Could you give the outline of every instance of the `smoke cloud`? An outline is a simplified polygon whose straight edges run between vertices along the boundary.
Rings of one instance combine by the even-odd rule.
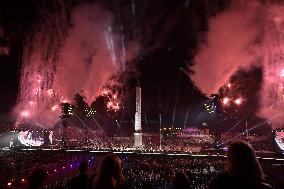
[[[265,19],[262,24],[264,33],[263,44],[263,73],[264,77],[261,92],[261,107],[258,113],[258,115],[267,119],[270,121],[273,128],[278,127],[283,127],[284,117],[283,113],[284,101],[284,61],[283,63],[284,55],[284,17],[283,13],[284,9],[284,4],[275,3],[273,4],[267,4],[266,6]]]
[[[284,71],[283,73],[284,43],[284,15],[283,17],[284,7],[282,3],[271,1],[267,2],[255,0],[253,1],[240,1],[233,1],[228,9],[209,20],[209,30],[207,34],[206,42],[200,45],[199,49],[194,59],[195,63],[191,68],[195,73],[190,77],[204,94],[209,95],[213,93],[217,93],[220,88],[230,81],[230,79],[239,69],[246,70],[250,69],[252,66],[261,67],[263,70],[262,86],[260,92],[260,108],[257,114],[261,117],[272,121],[273,128],[282,125],[284,118],[282,111],[283,107],[283,96],[284,92],[283,87],[283,83]],[[244,82],[240,85],[246,85]]]
[[[239,69],[249,68],[259,56],[256,52],[257,47],[256,40],[259,35],[259,29],[257,24],[255,21],[259,11],[259,4],[255,3],[238,1],[234,1],[232,5],[225,11],[212,18],[209,22],[209,30],[207,36],[206,43],[201,44],[199,50],[194,59],[195,63],[191,69],[195,72],[191,77],[200,90],[207,95],[217,93],[220,87],[228,82],[231,76]]]
[[[139,47],[135,42],[124,42],[122,48],[121,36],[114,24],[114,18],[112,14],[97,4],[83,4],[75,8],[71,12],[70,23],[67,14],[66,5],[58,5],[58,10],[54,15],[45,9],[41,10],[43,15],[48,22],[41,22],[36,24],[36,30],[33,35],[29,36],[24,48],[23,65],[21,73],[21,89],[18,103],[16,110],[20,121],[33,123],[43,127],[52,126],[58,121],[58,117],[61,113],[60,107],[60,103],[65,102],[72,102],[75,94],[79,93],[85,96],[88,103],[94,102],[102,89],[108,82],[112,75],[120,73],[128,60],[134,57]],[[128,52],[128,47],[132,48]]]
[[[112,26],[112,17],[111,13],[102,9],[101,7],[97,6],[84,5],[79,7],[74,10],[72,20],[72,29],[68,32],[68,36],[65,44],[62,50],[62,61],[58,68],[58,72],[56,75],[56,83],[63,97],[69,100],[72,99],[75,93],[82,91],[88,102],[94,101],[99,92],[100,88],[105,84],[108,78],[120,68],[120,63],[117,59],[117,50],[115,46],[113,48],[114,53],[108,47],[106,36]],[[113,34],[111,36],[113,45],[119,44],[115,40],[118,38]]]

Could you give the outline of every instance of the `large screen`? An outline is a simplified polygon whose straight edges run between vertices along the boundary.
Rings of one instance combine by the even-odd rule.
[[[276,142],[279,148],[283,151],[284,151],[284,132],[283,131],[281,132],[276,132],[275,139]]]
[[[37,131],[21,131],[17,133],[17,138],[20,142],[22,145],[27,146],[40,146],[44,144],[52,144],[52,136],[53,132]]]

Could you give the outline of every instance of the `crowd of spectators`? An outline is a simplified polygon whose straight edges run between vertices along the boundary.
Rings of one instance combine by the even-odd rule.
[[[178,173],[182,172],[186,174],[190,179],[193,187],[199,189],[207,187],[210,180],[224,169],[224,160],[219,158],[200,158],[184,157],[162,156],[130,156],[122,158],[123,172],[131,188],[141,188],[144,182],[151,182],[155,188],[159,188],[164,189],[169,188],[171,182],[174,176]]]
[[[156,189],[164,189],[171,188],[177,175],[188,178],[191,187],[197,189],[207,188],[213,179],[222,173],[225,169],[227,158],[220,156],[182,156],[162,155],[125,154],[121,154],[119,161],[121,164],[123,178],[127,184],[128,188],[137,189],[143,188],[147,184]],[[1,152],[0,160],[1,166],[0,177],[5,188],[15,188],[17,182],[22,183],[28,180],[27,176],[30,175],[39,168],[45,170],[48,178],[44,188],[53,189],[67,189],[72,182],[71,177],[75,175],[75,171],[81,162],[86,162],[90,169],[85,171],[85,179],[87,174],[90,176],[94,166],[99,171],[98,164],[104,155],[85,152],[47,151],[35,150],[37,151],[9,151]],[[259,159],[264,171],[265,177],[276,188],[280,188],[284,186],[282,182],[284,175],[284,161],[280,161],[269,159]],[[82,167],[86,170],[86,165]],[[20,186],[19,188],[24,188]],[[184,174],[183,176],[180,173]]]
[[[68,137],[70,138],[68,141],[69,148],[79,148],[104,149],[108,150],[113,149],[122,149],[120,150],[126,149],[133,148],[134,140],[133,142],[133,137],[108,137],[104,135],[100,135],[100,137],[95,137],[89,132],[85,132],[79,129],[68,129]],[[213,139],[209,136],[205,135],[192,135],[185,138],[176,136],[168,137],[161,137],[161,147],[162,151],[182,151],[184,152],[199,151],[203,149],[213,148],[215,144]],[[160,135],[156,133],[143,133],[143,140],[144,150],[160,150]],[[61,145],[60,144],[63,135],[57,132],[54,132],[53,137],[53,144]],[[99,133],[97,132],[94,131],[94,133]]]
[[[267,152],[271,152],[275,151],[272,137],[263,137],[251,135],[247,138],[246,136],[239,133],[230,133],[226,135],[222,135],[220,139],[216,140],[213,135],[197,134],[176,135],[168,136],[161,135],[161,142],[159,133],[143,133],[143,140],[144,150],[157,150],[168,151],[195,152],[199,152],[203,150],[214,149],[219,144],[226,143],[225,147],[235,140],[229,140],[233,138],[240,140],[248,140],[251,145],[253,146],[256,151]],[[68,131],[69,144],[69,148],[80,148],[105,149],[109,150],[114,149],[126,149],[133,148],[134,140],[133,142],[133,137],[108,137],[99,130],[89,131],[85,131],[81,129],[75,128],[69,128]],[[54,132],[53,137],[53,143],[59,145],[62,138],[62,133],[58,132]]]
[[[61,183],[68,178],[64,178],[63,172],[68,172],[68,173],[77,168],[81,161],[86,160],[91,165],[94,161],[94,156],[88,153],[67,153],[63,151],[50,151],[37,150],[33,151],[2,151],[0,154],[0,189],[2,183],[3,187],[9,183],[14,186],[17,185],[24,185],[28,175],[40,168],[45,170],[50,177],[50,182],[54,183],[59,179]]]

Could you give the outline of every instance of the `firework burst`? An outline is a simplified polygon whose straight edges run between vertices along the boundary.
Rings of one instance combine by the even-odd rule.
[[[115,90],[108,89],[104,89],[102,94],[103,98],[104,96],[107,102],[106,103],[107,111],[112,111],[116,112],[120,110],[121,106],[121,97],[119,96],[119,92]]]

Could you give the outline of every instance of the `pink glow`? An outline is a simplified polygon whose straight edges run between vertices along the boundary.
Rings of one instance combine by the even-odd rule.
[[[29,117],[29,115],[30,115],[28,111],[22,111],[21,114],[22,117]]]
[[[227,86],[230,90],[231,86],[231,83],[227,84]]]
[[[242,103],[242,99],[240,98],[239,98],[234,101],[236,105],[240,105]]]
[[[283,78],[284,76],[284,69],[281,70],[280,78]]]
[[[223,98],[222,102],[225,106],[226,105],[229,103],[230,99],[228,97],[224,97],[226,98]]]
[[[54,94],[53,89],[48,89],[50,90],[47,90],[48,95],[51,96]]]
[[[55,106],[52,106],[51,110],[54,111],[59,107],[57,105],[53,105]]]
[[[114,104],[112,102],[108,102],[107,106],[110,107]]]

